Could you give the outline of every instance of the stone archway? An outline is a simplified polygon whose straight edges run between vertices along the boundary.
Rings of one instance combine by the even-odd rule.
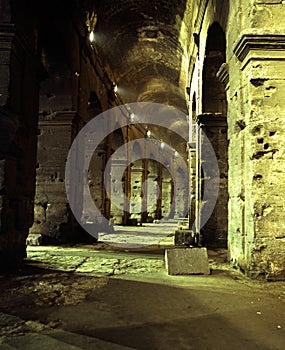
[[[203,145],[199,159],[199,163],[201,177],[199,183],[199,190],[202,194],[204,190],[204,181],[210,178],[215,181],[219,181],[219,192],[215,207],[207,223],[201,228],[201,232],[207,246],[212,247],[227,247],[228,208],[228,165],[227,114],[227,103],[225,85],[218,79],[218,73],[222,65],[224,65],[226,60],[226,43],[225,34],[219,23],[215,22],[209,27],[207,38],[203,69],[202,102],[202,114],[198,116],[197,121],[212,145],[217,158],[219,169],[219,174],[213,174],[211,166],[207,166],[206,154],[207,150]],[[203,197],[199,195],[200,201],[199,205],[203,216],[206,205],[201,199]],[[203,170],[201,165],[203,161]],[[216,176],[220,177],[215,180]],[[207,195],[211,196],[211,192]]]

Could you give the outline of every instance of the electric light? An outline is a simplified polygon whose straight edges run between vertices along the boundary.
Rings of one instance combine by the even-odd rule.
[[[89,33],[89,39],[92,44],[95,40],[95,36],[93,30]]]

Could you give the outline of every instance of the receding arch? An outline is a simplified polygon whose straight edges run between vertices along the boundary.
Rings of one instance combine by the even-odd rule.
[[[219,192],[215,207],[207,223],[200,229],[207,245],[211,247],[227,247],[228,205],[228,182],[227,178],[228,170],[228,163],[227,116],[227,107],[226,88],[224,84],[218,79],[217,74],[222,65],[226,62],[226,39],[225,34],[221,26],[218,22],[214,22],[209,28],[206,43],[203,71],[202,92],[202,115],[198,117],[198,121],[212,145],[218,160],[220,176],[211,172],[211,167],[207,165],[206,154],[207,150],[202,148],[199,157],[200,161],[199,180],[199,191],[202,195],[205,189],[203,185],[205,179],[210,179],[215,181],[219,181]],[[201,216],[206,208],[200,201]],[[203,162],[204,166],[200,166]]]
[[[225,115],[227,111],[227,105],[225,88],[223,84],[221,83],[217,77],[217,73],[222,64],[226,62],[226,41],[225,34],[222,28],[218,22],[214,22],[209,28],[207,37],[205,55],[204,59],[203,74],[202,104],[202,109],[203,113],[220,113]]]

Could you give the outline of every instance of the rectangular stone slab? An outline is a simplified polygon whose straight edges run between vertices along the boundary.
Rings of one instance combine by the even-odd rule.
[[[201,274],[210,275],[210,266],[209,268],[207,249],[203,247],[204,248],[181,248],[165,249],[165,262],[167,271],[169,275],[186,275]]]

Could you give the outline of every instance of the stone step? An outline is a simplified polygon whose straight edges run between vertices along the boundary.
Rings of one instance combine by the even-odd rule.
[[[4,341],[0,346],[0,350],[10,350],[14,349],[27,350],[49,350],[53,349],[60,350],[87,350],[91,349],[102,350],[133,350],[133,348],[128,347],[99,339],[62,330],[48,330],[38,334],[36,333],[30,333],[22,335],[12,336],[4,340]]]
[[[118,344],[92,337],[74,333],[59,329],[55,329],[57,330],[45,331],[44,334],[48,335],[48,336],[66,343],[67,344],[71,344],[83,350],[95,349],[98,350],[134,350],[132,348]]]
[[[37,349],[45,350],[49,350],[53,349],[60,350],[78,350],[82,348],[75,346],[66,343],[60,340],[58,340],[50,336],[41,334],[33,333],[28,333],[28,334],[13,336],[6,339],[2,345],[3,346],[9,346],[13,349],[28,350],[39,350]]]

